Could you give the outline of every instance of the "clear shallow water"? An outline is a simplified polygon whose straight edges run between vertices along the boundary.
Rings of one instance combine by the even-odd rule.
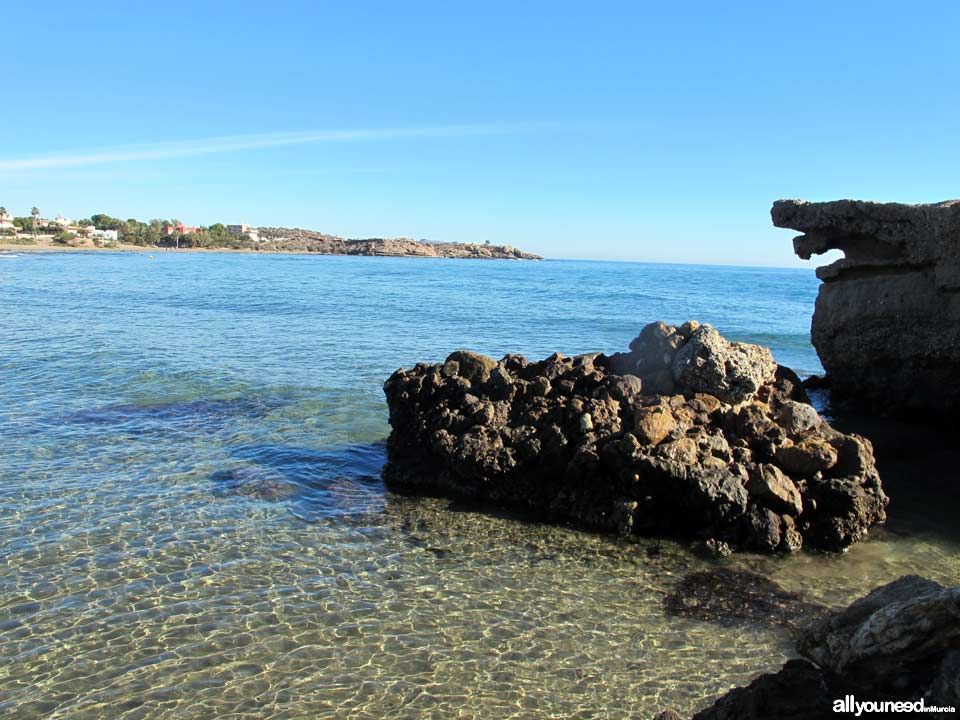
[[[820,369],[807,335],[818,281],[808,271],[580,262],[521,263],[410,259],[235,255],[23,254],[0,263],[0,674],[0,716],[23,718],[644,717],[668,706],[686,712],[783,661],[792,646],[786,629],[756,625],[727,627],[663,615],[662,598],[688,572],[709,566],[679,544],[617,540],[387,494],[377,477],[388,427],[380,384],[394,369],[465,347],[494,355],[623,350],[642,325],[653,319],[709,321],[729,337],[771,345],[778,360],[807,375]],[[877,584],[911,571],[956,584],[960,574],[956,539],[905,523],[840,556],[736,557],[726,564],[758,571],[818,602],[842,604]]]

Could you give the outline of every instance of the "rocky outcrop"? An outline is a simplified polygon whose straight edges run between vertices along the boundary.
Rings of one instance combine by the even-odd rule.
[[[261,240],[257,247],[262,251],[313,253],[331,255],[345,255],[450,258],[473,259],[509,259],[542,260],[542,257],[508,245],[446,242],[431,242],[406,238],[388,238],[348,239],[304,229],[262,227],[257,229]]]
[[[923,702],[928,706],[958,706],[958,686],[960,682],[960,586],[949,588],[916,576],[907,576],[879,588],[842,610],[825,615],[799,634],[797,649],[804,660],[789,660],[778,673],[762,675],[747,687],[734,689],[694,716],[694,720],[772,720],[782,718],[835,718],[834,703],[851,695],[859,702]]]
[[[777,366],[767,349],[725,340],[714,328],[691,321],[676,328],[660,322],[646,326],[625,353],[565,357],[557,353],[539,363],[511,354],[498,361],[467,351],[453,352],[445,362],[396,371],[384,385],[392,425],[383,477],[391,489],[409,493],[446,495],[519,507],[545,516],[608,532],[696,537],[716,550],[731,545],[766,551],[794,551],[805,545],[837,551],[862,538],[872,524],[884,521],[886,502],[867,439],[834,431],[807,403],[795,373]]]
[[[794,239],[794,250],[803,260],[830,250],[842,250],[846,257],[817,270],[821,285],[812,324],[812,341],[831,380],[835,398],[853,400],[872,409],[902,413],[917,410],[955,416],[960,414],[960,385],[956,381],[960,358],[960,200],[924,205],[886,204],[848,200],[819,203],[780,199],[772,208],[773,225],[803,232]]]

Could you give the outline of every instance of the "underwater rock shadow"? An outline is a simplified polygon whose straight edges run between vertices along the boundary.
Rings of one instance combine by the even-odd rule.
[[[134,434],[141,434],[169,429],[184,431],[213,430],[223,427],[229,420],[240,417],[258,418],[266,415],[285,404],[282,400],[274,398],[266,399],[236,398],[200,398],[192,400],[148,403],[120,403],[82,410],[58,416],[52,420],[53,424],[63,425],[68,424],[105,425]]]
[[[386,457],[385,440],[374,443],[358,444],[330,450],[319,450],[293,446],[269,444],[235,447],[231,454],[241,465],[216,471],[209,476],[219,493],[244,495],[271,501],[289,501],[295,514],[305,520],[314,521],[327,517],[339,517],[379,512],[385,504],[386,491],[379,474]]]
[[[737,625],[777,625],[793,629],[807,624],[823,615],[829,610],[826,606],[805,600],[802,593],[789,591],[764,575],[743,569],[716,567],[711,569],[694,571],[685,575],[676,587],[665,596],[663,603],[664,611],[669,616],[685,617],[726,627]]]

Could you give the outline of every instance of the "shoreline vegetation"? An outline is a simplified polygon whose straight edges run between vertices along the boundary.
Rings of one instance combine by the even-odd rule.
[[[384,238],[350,239],[299,228],[265,227],[256,228],[245,225],[225,225],[219,222],[209,226],[188,227],[176,220],[152,220],[145,223],[135,219],[123,220],[99,213],[75,223],[60,216],[53,220],[42,220],[36,207],[29,217],[11,217],[0,207],[0,251],[93,251],[98,250],[140,252],[148,251],[264,253],[484,259],[539,260],[544,258],[508,245],[429,241],[406,238]]]

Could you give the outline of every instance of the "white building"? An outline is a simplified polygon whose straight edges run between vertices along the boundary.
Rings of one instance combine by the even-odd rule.
[[[65,228],[73,224],[73,223],[70,219],[58,214],[53,221],[53,223],[61,227]]]
[[[10,213],[0,213],[0,230],[14,230],[13,217]]]
[[[229,232],[235,235],[247,235],[253,242],[259,242],[259,237],[257,229],[245,224],[236,224],[234,225],[227,225],[226,227]]]
[[[89,236],[94,239],[98,239],[111,242],[118,242],[118,230],[114,229],[110,230],[102,230],[94,228],[90,228]]]

